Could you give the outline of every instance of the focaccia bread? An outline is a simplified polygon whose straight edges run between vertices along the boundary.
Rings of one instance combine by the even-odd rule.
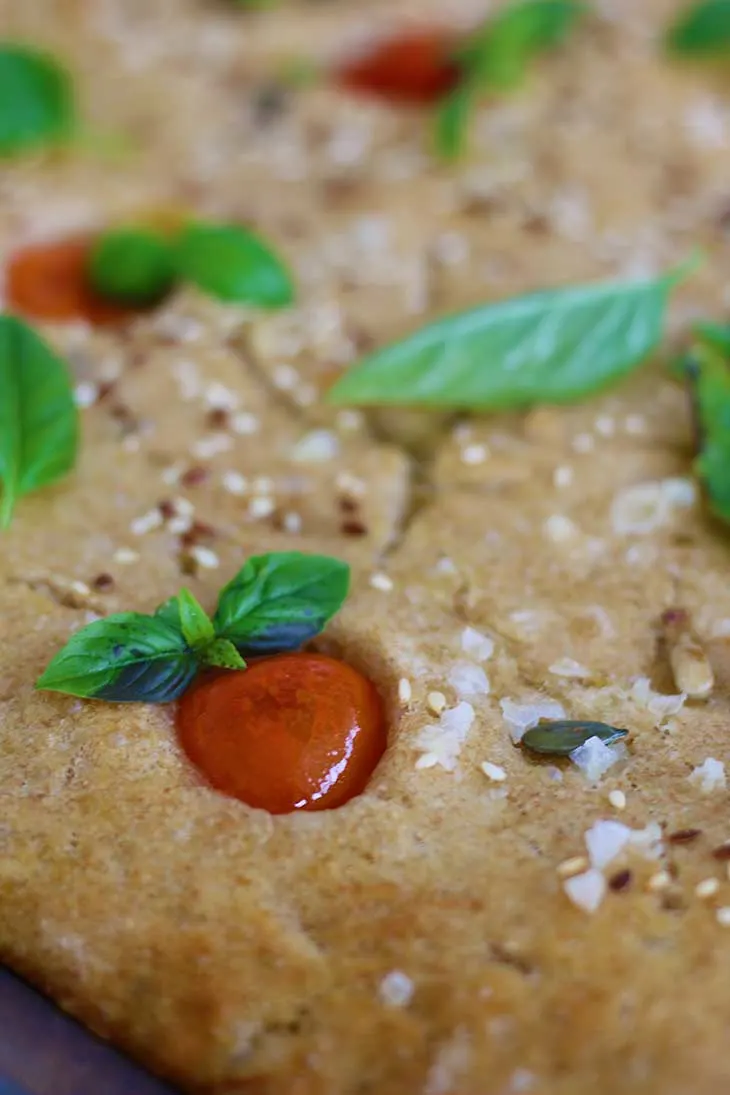
[[[323,388],[364,349],[401,336],[440,314],[544,286],[661,272],[702,246],[707,262],[674,297],[670,337],[697,315],[721,315],[727,300],[730,121],[718,74],[667,60],[657,42],[679,5],[669,0],[603,2],[570,48],[540,63],[523,89],[480,106],[467,159],[447,168],[431,157],[427,113],[351,96],[326,82],[285,92],[276,110],[262,108],[262,93],[292,56],[328,63],[401,25],[446,19],[445,6],[428,0],[282,4],[254,14],[202,0],[2,2],[2,34],[43,44],[67,58],[95,124],[132,135],[137,151],[112,162],[80,150],[3,165],[0,187],[0,249],[5,257],[28,241],[117,222],[144,207],[169,203],[256,225],[287,257],[299,285],[296,306],[270,317],[216,304],[188,289],[120,331],[46,324],[42,331],[74,366],[84,402],[81,462],[71,478],[21,501],[0,549],[0,956],[90,1026],[186,1091],[225,1095],[715,1095],[730,1086],[730,884],[720,848],[730,837],[724,774],[729,728],[730,545],[707,514],[691,472],[692,436],[687,394],[654,364],[602,396],[571,407],[492,416],[338,410],[322,402]],[[180,752],[171,706],[101,704],[33,690],[35,679],[71,633],[96,616],[128,609],[149,611],[187,582],[205,606],[251,553],[286,550],[326,552],[352,563],[353,594],[316,645],[367,673],[387,703],[389,747],[365,793],[336,811],[274,817],[210,790]],[[573,763],[539,761],[513,743],[534,710],[629,728],[625,754],[597,780]],[[663,612],[685,609],[715,669],[715,689],[704,703],[679,698],[659,632]],[[162,503],[193,514],[206,533],[191,563]],[[484,14],[482,3],[460,0],[448,9],[448,22],[467,27]],[[222,401],[234,411],[223,424],[209,414]]]

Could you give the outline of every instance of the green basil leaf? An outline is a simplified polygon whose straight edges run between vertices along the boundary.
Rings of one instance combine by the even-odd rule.
[[[696,419],[699,444],[699,453],[695,461],[695,471],[705,490],[711,510],[725,522],[730,522],[730,367],[723,353],[708,345],[698,345],[692,353],[692,365],[688,372]]]
[[[279,308],[290,304],[294,298],[294,289],[290,274],[283,263],[264,241],[252,232],[238,225],[193,223],[185,228],[176,243],[177,268],[180,276],[212,296],[224,301],[246,303],[266,308]]]
[[[27,324],[14,316],[0,316],[0,481],[3,487],[0,502],[0,526],[5,527],[9,524],[16,498],[54,482],[71,470],[76,460],[78,437],[78,416],[69,372],[65,364]]]
[[[465,150],[469,120],[475,107],[476,93],[473,85],[469,80],[465,80],[441,100],[437,107],[434,122],[434,144],[437,155],[443,160],[450,161],[458,159]]]
[[[483,86],[502,90],[514,88],[524,80],[530,62],[534,56],[562,44],[580,15],[586,11],[585,5],[577,0],[522,0],[503,9],[468,43],[461,59],[467,73]]]
[[[93,622],[76,633],[52,661],[37,682],[36,688],[87,698],[94,698],[117,702],[163,703],[176,699],[184,692],[196,674],[198,661],[180,633],[160,618],[134,613],[121,613]]]
[[[252,557],[221,593],[214,621],[217,634],[229,640],[243,653],[260,654],[296,649],[321,631],[330,618],[337,612],[346,598],[349,586],[349,565],[331,557],[293,552],[282,552]]]
[[[730,359],[730,325],[707,321],[701,321],[694,324],[692,330],[696,337],[706,344],[713,347]]]
[[[181,633],[182,633],[182,626],[179,602],[177,596],[173,596],[158,606],[153,615],[164,622],[169,626]]]
[[[198,601],[187,588],[182,588],[176,597],[179,614],[179,621],[180,629],[186,641],[192,648],[209,643],[215,638],[215,631],[212,622]],[[161,615],[159,608],[156,614],[157,618]]]
[[[684,11],[672,25],[666,35],[666,44],[669,51],[676,54],[695,55],[708,55],[725,53],[730,47],[730,0],[703,0]]]
[[[101,235],[94,245],[89,260],[88,276],[91,283],[99,294],[112,300],[139,306],[150,305],[162,299],[171,289],[175,280],[175,266],[172,246],[161,236],[148,230],[129,228],[111,230]]]
[[[542,755],[567,756],[592,738],[597,737],[607,746],[627,736],[628,731],[598,722],[591,722],[567,720],[541,720],[539,724],[527,731],[522,738],[521,744],[531,751]]]
[[[547,290],[482,306],[432,323],[399,342],[372,353],[344,375],[329,389],[328,400],[337,404],[399,404],[470,409],[517,409],[538,403],[565,403],[579,400],[628,374],[650,354],[660,339],[669,292],[688,271],[686,267],[653,281],[592,284]]]
[[[201,662],[208,666],[229,669],[242,669],[246,667],[246,663],[234,645],[227,639],[219,638],[212,641],[198,652]]]
[[[0,44],[0,158],[67,140],[73,131],[75,120],[75,106],[72,79],[60,64],[49,54],[23,45],[5,42]]]

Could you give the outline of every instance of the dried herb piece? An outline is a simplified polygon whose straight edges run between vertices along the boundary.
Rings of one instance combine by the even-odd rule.
[[[21,44],[4,42],[0,44],[0,157],[7,157],[44,146],[62,143],[71,137],[76,123],[73,85],[70,75],[50,54]]]
[[[693,56],[715,55],[726,53],[730,48],[730,0],[700,0],[680,14],[667,33],[666,43],[668,49],[671,53]]]
[[[628,736],[628,730],[614,727],[603,723],[578,720],[541,720],[538,725],[527,731],[522,738],[522,745],[531,751],[542,755],[567,756],[592,738],[597,737],[608,746]]]

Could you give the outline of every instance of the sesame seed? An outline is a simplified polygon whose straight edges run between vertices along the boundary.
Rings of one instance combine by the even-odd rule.
[[[611,806],[618,810],[623,810],[626,806],[626,796],[624,792],[618,789],[611,790],[608,796],[608,800]]]
[[[595,442],[593,436],[587,433],[582,433],[575,436],[572,441],[572,447],[576,453],[586,453],[592,451],[595,446]]]
[[[412,687],[410,681],[406,678],[400,678],[398,686],[398,693],[399,701],[403,704],[409,703],[412,697]]]
[[[393,582],[388,575],[382,572],[374,572],[370,578],[370,584],[372,588],[385,592],[390,592],[393,588]]]
[[[129,548],[121,547],[115,551],[112,557],[115,562],[121,565],[131,565],[137,562],[141,558],[138,552]]]
[[[708,877],[698,883],[695,887],[695,894],[699,899],[704,900],[708,899],[716,895],[720,888],[720,884],[718,879],[714,877]]]
[[[220,560],[216,553],[209,548],[199,545],[193,545],[189,551],[190,556],[204,569],[215,569],[219,566]]]
[[[300,514],[294,511],[289,511],[284,515],[282,523],[285,530],[290,533],[297,533],[301,531],[302,525],[302,518]]]
[[[644,416],[640,414],[631,414],[626,416],[624,423],[624,427],[627,433],[634,435],[640,435],[644,433],[646,429],[646,420]]]
[[[610,415],[601,415],[596,420],[594,424],[596,431],[605,438],[609,438],[615,435],[615,421]]]
[[[727,842],[715,848],[712,853],[714,858],[720,861],[730,861],[730,842]]]
[[[654,873],[649,879],[647,883],[647,888],[652,892],[659,892],[671,886],[672,882],[671,876],[667,870],[661,870]]]
[[[201,460],[206,460],[219,454],[230,450],[233,446],[233,441],[229,435],[225,433],[215,433],[205,437],[201,438],[193,443],[190,448],[192,455]]]
[[[716,919],[719,925],[725,927],[730,927],[730,906],[722,906],[716,910]]]
[[[345,535],[355,537],[363,536],[367,534],[367,527],[363,522],[356,520],[348,520],[343,522],[340,528],[341,532]]]
[[[191,487],[200,485],[208,479],[210,475],[209,469],[201,465],[194,465],[185,471],[179,478],[179,482],[185,487]],[[171,481],[176,483],[176,480]]]
[[[106,572],[102,572],[95,577],[92,582],[92,587],[97,591],[102,592],[110,590],[114,585],[114,579],[112,575]]]
[[[435,715],[439,715],[445,709],[447,701],[445,695],[439,691],[432,691],[427,695],[426,705],[429,711]]]
[[[163,516],[159,509],[159,507],[133,520],[130,525],[130,530],[134,536],[141,536],[162,526],[163,522]]]
[[[491,780],[495,782],[504,782],[507,778],[507,773],[502,767],[485,761],[480,766],[483,773]]]
[[[176,516],[167,522],[167,530],[174,535],[181,535],[188,532],[191,528],[193,524],[193,519],[189,516]]]
[[[167,485],[175,485],[180,481],[183,469],[180,465],[171,465],[163,470],[161,474],[161,481]]]
[[[562,861],[556,868],[557,872],[560,877],[567,878],[585,871],[589,866],[589,862],[586,856],[575,856]]]
[[[677,845],[681,845],[690,843],[696,840],[701,834],[701,830],[697,828],[689,828],[678,830],[668,835],[667,839],[669,844]]]
[[[274,386],[282,391],[290,391],[296,387],[299,382],[299,375],[295,369],[289,364],[280,364],[275,366],[272,372],[272,378]]]
[[[99,392],[95,384],[88,382],[81,382],[76,387],[74,391],[74,400],[78,408],[85,409],[91,407],[97,402]]]

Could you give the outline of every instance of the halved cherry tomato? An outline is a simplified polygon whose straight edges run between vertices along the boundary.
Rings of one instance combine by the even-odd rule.
[[[425,105],[435,102],[456,86],[460,78],[460,70],[453,58],[455,38],[442,29],[422,29],[406,32],[376,44],[371,51],[343,64],[335,74],[337,82],[348,90],[375,95],[393,102]]]

